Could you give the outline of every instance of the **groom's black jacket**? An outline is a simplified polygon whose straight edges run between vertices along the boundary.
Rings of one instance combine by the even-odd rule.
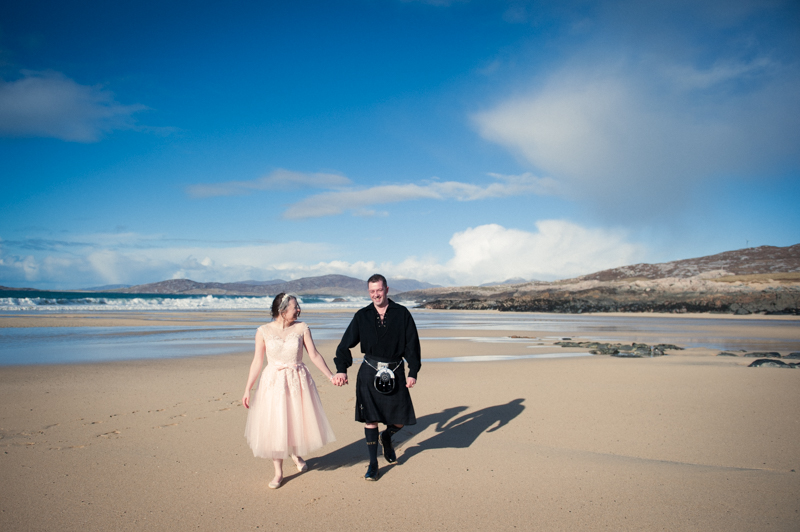
[[[339,373],[346,373],[352,362],[351,348],[360,343],[360,351],[372,361],[385,362],[397,362],[404,358],[408,366],[408,377],[416,379],[421,365],[421,353],[419,337],[414,320],[407,308],[389,299],[384,319],[386,327],[379,330],[377,325],[378,313],[373,303],[357,311],[337,348],[334,363]]]

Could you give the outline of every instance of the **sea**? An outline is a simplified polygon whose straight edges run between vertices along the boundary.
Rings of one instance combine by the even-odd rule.
[[[73,314],[95,318],[130,313],[147,320],[150,315],[156,325],[141,327],[0,327],[0,366],[103,362],[213,355],[252,352],[255,329],[267,320],[273,297],[207,295],[203,296],[123,294],[115,293],[5,291],[0,298],[0,316],[39,316]],[[495,361],[524,358],[549,358],[587,355],[559,352],[531,354],[531,349],[563,339],[576,339],[612,342],[674,343],[683,347],[701,347],[723,351],[777,351],[783,354],[800,350],[800,320],[790,320],[707,316],[700,318],[674,316],[549,314],[482,311],[432,311],[414,308],[414,302],[398,301],[410,308],[423,338],[423,360],[430,362],[462,362]],[[340,339],[356,309],[369,304],[368,297],[306,296],[299,299],[303,312],[301,319],[309,324],[317,341]],[[465,340],[482,343],[486,355],[468,357],[424,358],[425,341]],[[157,316],[166,313],[191,312],[192,326],[167,324]],[[500,357],[493,355],[492,344],[511,343],[518,347],[518,354]],[[424,330],[448,331],[448,336],[436,336]]]
[[[132,294],[108,292],[83,292],[15,291],[0,291],[0,312],[76,312],[99,311],[140,311],[157,310],[161,311],[228,310],[258,310],[270,308],[274,296],[179,295],[165,294]],[[369,303],[369,297],[306,296],[301,299],[304,308],[313,309],[329,309],[359,307]]]

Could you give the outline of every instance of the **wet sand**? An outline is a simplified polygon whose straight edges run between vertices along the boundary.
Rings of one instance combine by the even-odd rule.
[[[380,460],[382,478],[376,484],[362,480],[366,467],[362,425],[353,421],[354,385],[336,389],[310,367],[338,441],[307,457],[311,469],[301,475],[285,464],[286,481],[279,490],[270,490],[272,463],[253,457],[243,438],[246,411],[240,403],[252,351],[220,356],[65,365],[0,367],[0,530],[197,530],[301,529],[310,530],[490,529],[595,530],[800,530],[800,370],[745,367],[753,359],[720,357],[711,349],[693,349],[658,358],[621,359],[604,356],[463,363],[424,362],[413,394],[419,423],[398,433],[398,465]],[[565,331],[516,332],[531,339],[508,340],[509,331],[426,330],[422,332],[424,359],[555,350],[550,342]],[[330,364],[336,341],[317,342]],[[459,339],[429,339],[469,336],[503,338],[500,343]],[[151,316],[137,317],[156,326],[165,323]],[[222,313],[213,319],[227,323],[232,318]]]

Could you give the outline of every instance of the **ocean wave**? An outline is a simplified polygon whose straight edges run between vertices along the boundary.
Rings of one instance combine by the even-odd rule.
[[[70,293],[70,297],[16,297],[0,298],[0,312],[28,311],[59,312],[114,311],[148,311],[157,310],[161,311],[214,310],[268,310],[272,304],[272,297],[221,297],[212,295],[191,297],[160,297],[156,296],[134,297],[76,297]],[[367,298],[309,297],[299,299],[303,308],[319,310],[343,308],[355,308],[364,306],[371,301]]]

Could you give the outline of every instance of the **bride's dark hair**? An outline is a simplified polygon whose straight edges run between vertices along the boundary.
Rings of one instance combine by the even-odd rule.
[[[283,293],[279,293],[274,299],[272,304],[272,308],[271,312],[273,319],[277,318],[282,312],[286,310],[290,301],[294,300],[299,312],[300,310],[300,306],[295,295]]]

